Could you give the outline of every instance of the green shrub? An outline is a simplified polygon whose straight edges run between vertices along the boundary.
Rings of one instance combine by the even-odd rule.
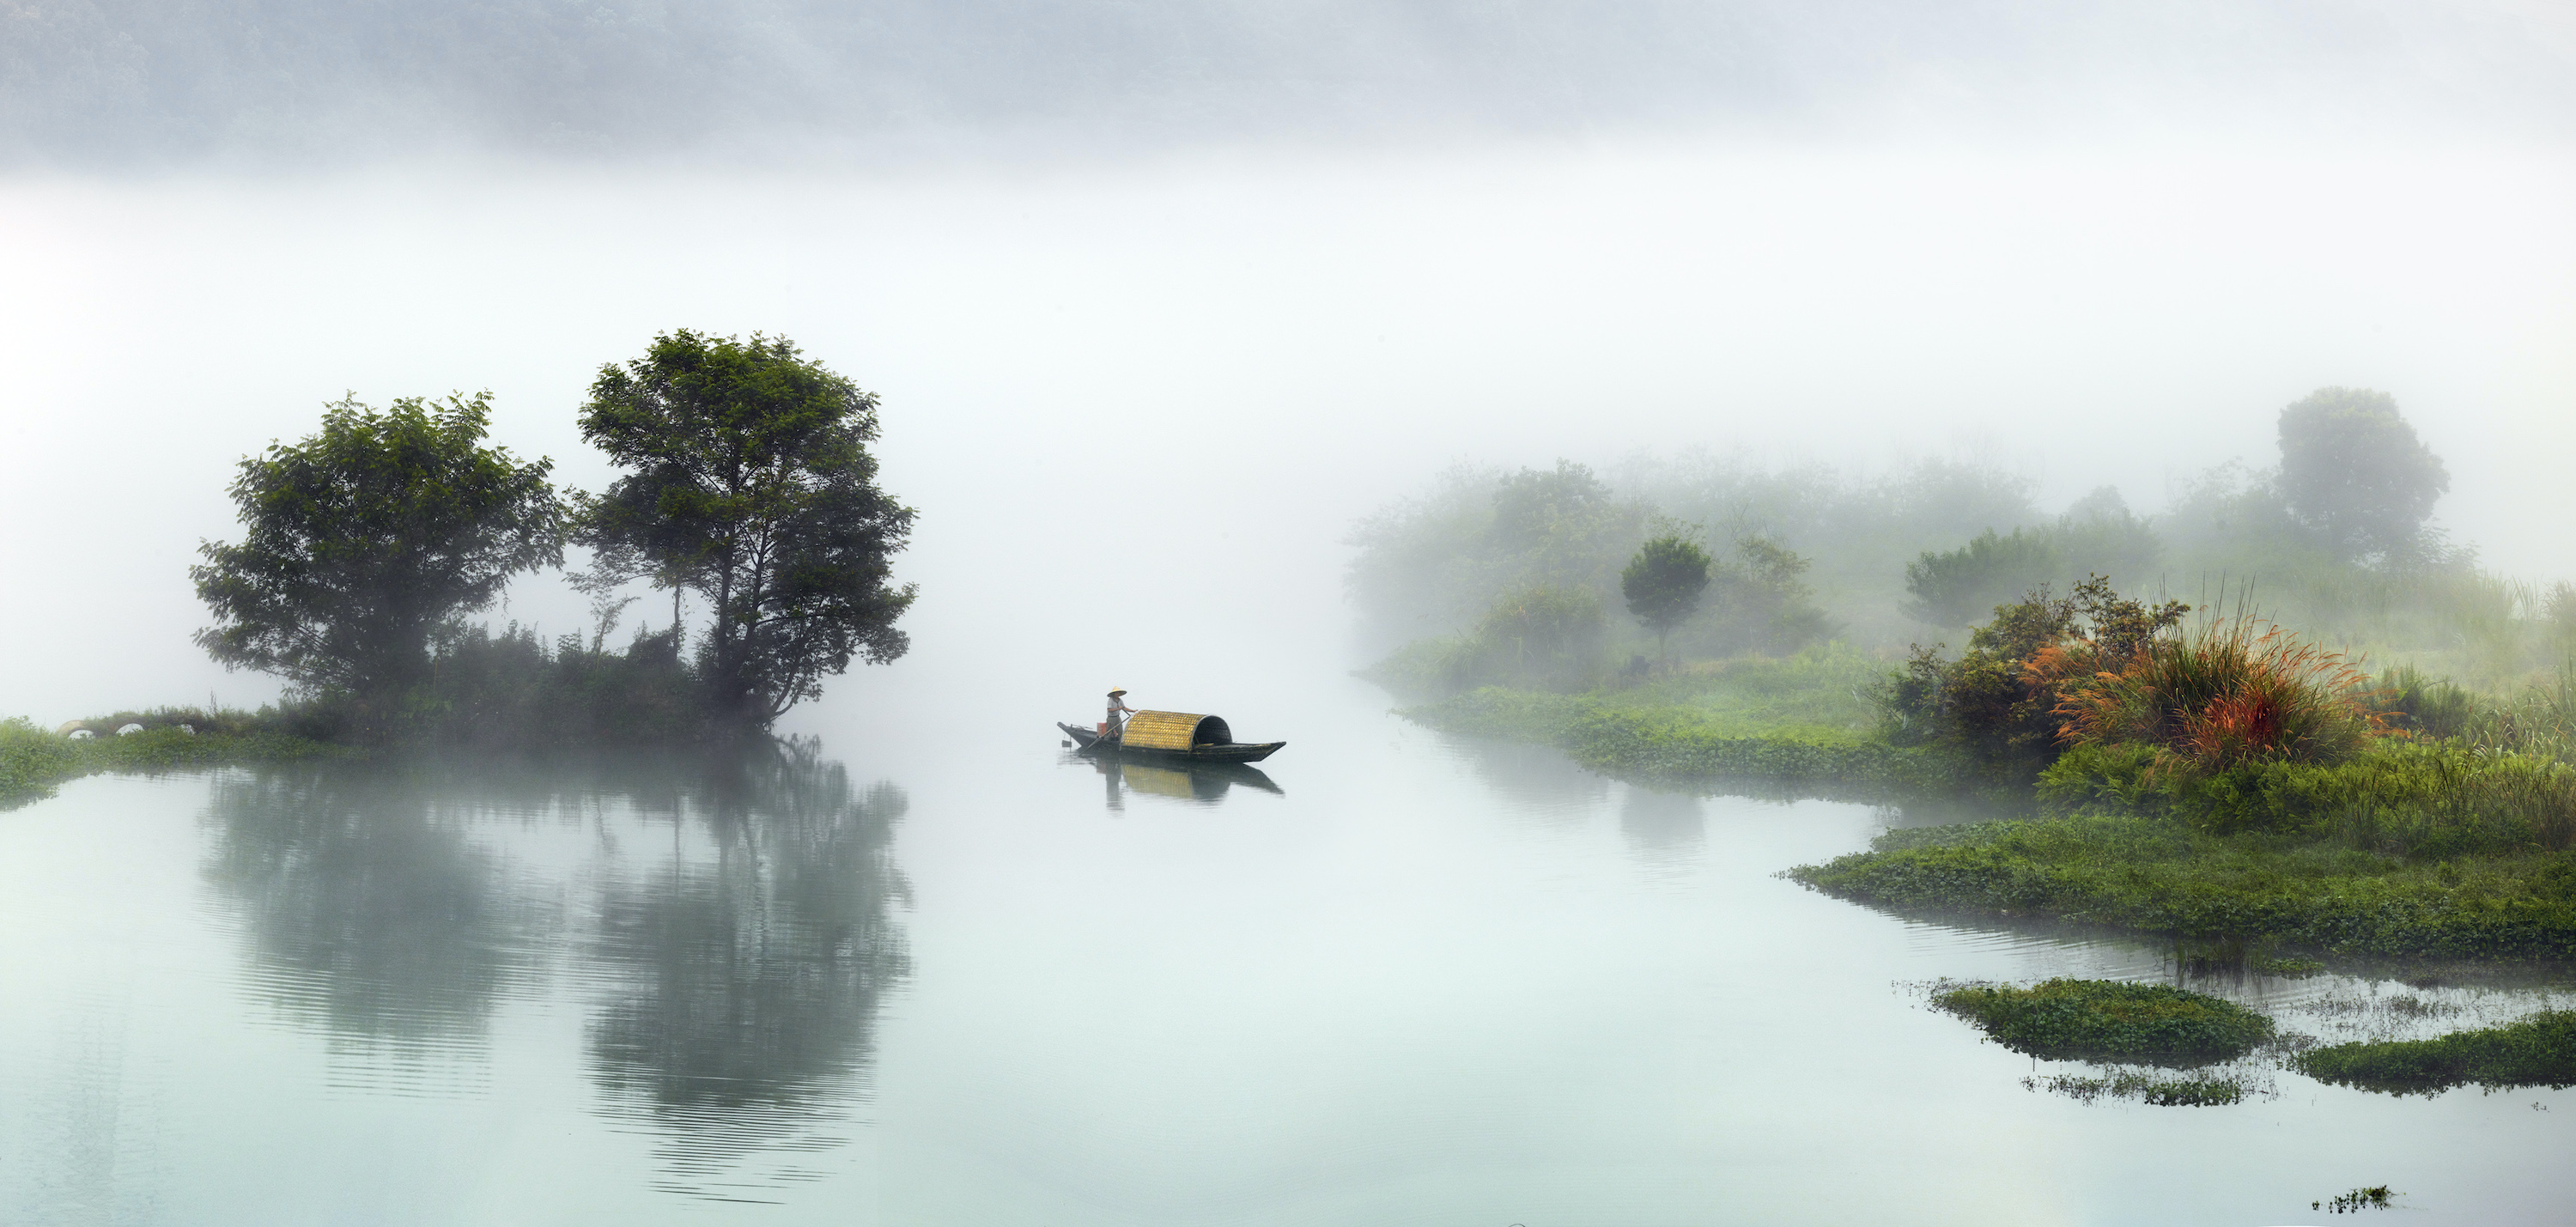
[[[2500,1090],[2525,1086],[2576,1087],[2576,1011],[2551,1011],[2506,1026],[2451,1034],[2427,1040],[2348,1043],[2312,1049],[2293,1058],[2292,1067],[2318,1080],[2392,1094],[2433,1094],[2467,1083]]]
[[[79,744],[36,727],[32,722],[22,717],[0,720],[0,806],[12,805],[52,795],[54,784],[80,773]]]
[[[2270,1018],[2225,1000],[2167,985],[2059,978],[2028,987],[1968,986],[1937,994],[1934,1006],[1973,1022],[1993,1040],[2014,1051],[2049,1059],[2159,1060],[2164,1059],[2224,1060],[2244,1055],[2274,1034]]]

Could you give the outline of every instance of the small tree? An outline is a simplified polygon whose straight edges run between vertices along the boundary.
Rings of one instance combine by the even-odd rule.
[[[1621,587],[1629,611],[1658,637],[1658,658],[1663,657],[1669,633],[1687,621],[1697,611],[1710,581],[1711,557],[1697,545],[1677,535],[1668,535],[1645,542],[1621,573]]]
[[[2421,442],[2387,393],[2329,386],[2283,409],[2277,424],[2282,461],[2277,485],[2291,514],[2345,559],[2409,557],[2418,551],[2434,504],[2449,488],[2443,463]]]
[[[194,640],[228,668],[246,667],[283,676],[300,687],[357,698],[363,736],[382,736],[399,693],[425,678],[431,632],[455,615],[487,607],[514,573],[560,563],[564,514],[547,478],[551,461],[518,464],[507,450],[480,446],[490,413],[488,392],[436,402],[405,397],[381,413],[349,398],[327,406],[321,432],[293,446],[273,445],[261,456],[244,459],[230,491],[248,533],[239,545],[200,543],[206,563],[190,569],[197,591],[218,618]]]
[[[719,718],[740,727],[765,728],[794,703],[819,695],[821,677],[842,672],[857,656],[878,664],[901,657],[909,639],[893,625],[914,599],[915,587],[890,583],[890,560],[905,544],[916,513],[875,487],[878,399],[816,362],[802,358],[792,341],[755,334],[747,341],[678,331],[657,337],[643,359],[603,367],[579,419],[585,438],[630,472],[597,496],[582,496],[578,540],[599,553],[586,585],[596,590],[644,575],[663,587],[694,589],[714,607],[709,635],[698,646],[698,664]]]

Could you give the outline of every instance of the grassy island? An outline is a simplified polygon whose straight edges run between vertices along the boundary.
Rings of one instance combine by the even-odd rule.
[[[1933,997],[1935,1007],[1968,1020],[2008,1049],[2046,1059],[2082,1059],[2132,1062],[2215,1061],[2241,1057],[2273,1035],[2274,1025],[2266,1016],[2221,999],[2167,985],[2060,978],[2027,987],[1971,985],[1949,989]]]
[[[2551,1011],[2509,1025],[2446,1035],[2427,1040],[2347,1043],[2308,1050],[2295,1058],[2292,1067],[2318,1080],[2395,1094],[2436,1094],[2453,1087],[2472,1084],[2491,1089],[2576,1086],[2576,1011]]]

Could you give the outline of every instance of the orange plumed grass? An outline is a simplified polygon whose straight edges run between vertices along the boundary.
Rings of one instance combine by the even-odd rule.
[[[2384,718],[2366,703],[2366,675],[2346,658],[2266,623],[2243,617],[2214,621],[2187,635],[2158,636],[2116,670],[2081,673],[2085,651],[2044,654],[2030,662],[2034,680],[2055,684],[2061,739],[2070,743],[2131,743],[2152,746],[2174,765],[2193,771],[2219,770],[2254,758],[2323,763],[2347,759],[2386,731]]]

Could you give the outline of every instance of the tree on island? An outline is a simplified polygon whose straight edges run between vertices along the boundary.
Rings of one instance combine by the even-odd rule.
[[[597,592],[640,577],[672,590],[692,589],[712,605],[712,624],[695,651],[714,717],[738,728],[765,728],[796,702],[819,696],[821,677],[841,673],[853,658],[889,663],[908,650],[908,637],[893,625],[914,600],[915,587],[890,583],[890,558],[905,546],[916,513],[874,486],[878,463],[866,446],[878,436],[877,399],[817,362],[802,358],[792,341],[755,334],[746,341],[679,330],[659,336],[641,359],[602,368],[579,418],[584,437],[628,472],[599,496],[580,495],[576,539],[598,555],[583,585]]]
[[[2283,409],[2277,425],[2282,461],[2277,485],[2288,511],[2341,558],[2409,559],[2421,553],[2432,508],[2450,485],[2443,464],[2419,439],[2388,393],[2328,386]]]
[[[1621,573],[1621,587],[1629,611],[1658,636],[1658,658],[1663,657],[1669,633],[1684,623],[1697,611],[1710,581],[1711,557],[1699,546],[1677,535],[1670,535],[1646,541]]]
[[[406,692],[426,680],[432,632],[457,615],[489,606],[513,574],[560,563],[565,528],[561,504],[547,481],[550,460],[520,465],[506,449],[482,447],[489,416],[489,393],[435,401],[403,397],[381,413],[350,398],[328,405],[320,432],[292,446],[273,445],[263,455],[243,459],[230,492],[248,532],[240,545],[200,542],[206,562],[189,570],[198,592],[218,619],[194,640],[225,666],[274,673],[311,692],[354,698],[361,737],[383,738]]]

